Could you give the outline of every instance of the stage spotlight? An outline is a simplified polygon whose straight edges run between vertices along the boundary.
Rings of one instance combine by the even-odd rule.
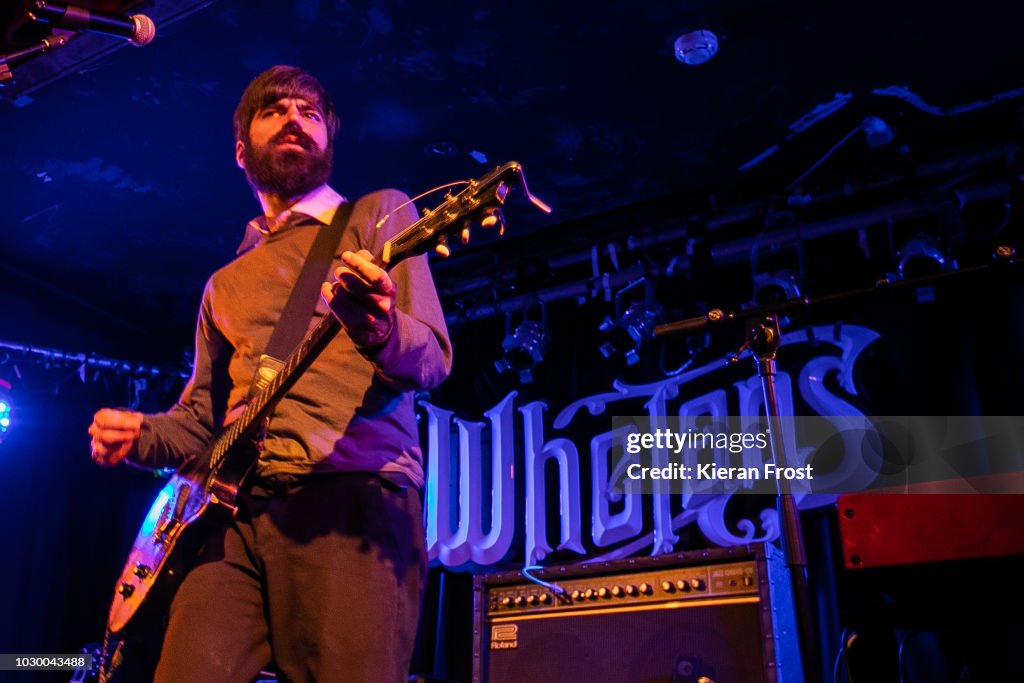
[[[799,299],[802,295],[797,276],[790,271],[780,270],[773,272],[755,273],[753,279],[754,292],[753,305],[757,307],[765,307],[779,304],[792,299]]]
[[[535,321],[525,320],[517,327],[513,333],[507,335],[502,344],[503,356],[495,362],[495,367],[500,373],[514,372],[518,374],[520,383],[528,383],[533,381],[532,369],[543,360],[543,355],[547,347],[548,340],[542,324]]]
[[[938,238],[926,235],[917,235],[909,240],[897,253],[899,278],[906,279],[933,275],[958,268],[956,262],[948,257]]]
[[[12,423],[11,424],[12,403],[10,394],[11,390],[11,385],[0,378],[0,443],[2,443],[10,431]]]
[[[658,304],[633,303],[616,321],[607,315],[598,328],[609,335],[608,341],[600,345],[599,350],[607,359],[621,353],[624,357],[627,365],[633,365],[639,362],[639,351],[653,336],[654,327],[661,322],[662,312]]]

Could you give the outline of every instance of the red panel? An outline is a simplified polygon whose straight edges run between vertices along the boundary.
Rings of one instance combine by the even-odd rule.
[[[977,558],[1024,555],[1024,494],[1003,495],[981,494],[966,495],[935,493],[896,494],[845,494],[836,501],[845,567],[853,569]]]

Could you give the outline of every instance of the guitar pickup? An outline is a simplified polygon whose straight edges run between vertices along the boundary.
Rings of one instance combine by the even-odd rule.
[[[154,541],[158,543],[165,543],[168,535],[171,530],[179,525],[182,519],[192,486],[188,484],[184,484],[178,489],[172,513],[164,518],[158,526],[154,535]]]

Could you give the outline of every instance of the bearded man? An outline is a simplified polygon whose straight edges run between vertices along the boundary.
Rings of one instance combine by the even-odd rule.
[[[175,467],[200,453],[246,403],[264,352],[316,238],[343,209],[348,219],[309,326],[325,315],[336,315],[343,329],[276,406],[266,426],[254,472],[245,481],[233,522],[209,542],[174,596],[156,674],[157,682],[249,683],[270,663],[286,681],[406,681],[415,638],[425,562],[421,499],[424,476],[412,393],[436,387],[451,371],[451,345],[425,256],[404,260],[389,273],[373,264],[385,241],[416,219],[416,209],[396,190],[375,191],[346,207],[347,200],[328,186],[338,122],[335,106],[321,83],[306,70],[277,65],[256,77],[244,92],[234,115],[235,156],[260,202],[263,214],[248,223],[237,258],[213,274],[205,286],[198,318],[194,371],[178,402],[165,413],[147,414],[106,408],[98,411],[90,428],[92,459],[106,467],[125,461],[148,468]]]

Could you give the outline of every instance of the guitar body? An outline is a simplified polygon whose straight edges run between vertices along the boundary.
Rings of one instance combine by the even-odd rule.
[[[238,447],[226,464],[215,472],[208,469],[209,454],[188,463],[169,479],[157,496],[143,521],[118,580],[108,616],[107,629],[112,634],[120,636],[144,604],[148,613],[163,614],[186,573],[197,557],[207,539],[230,522],[236,510],[235,500],[241,483],[255,462],[259,452],[249,443]]]

